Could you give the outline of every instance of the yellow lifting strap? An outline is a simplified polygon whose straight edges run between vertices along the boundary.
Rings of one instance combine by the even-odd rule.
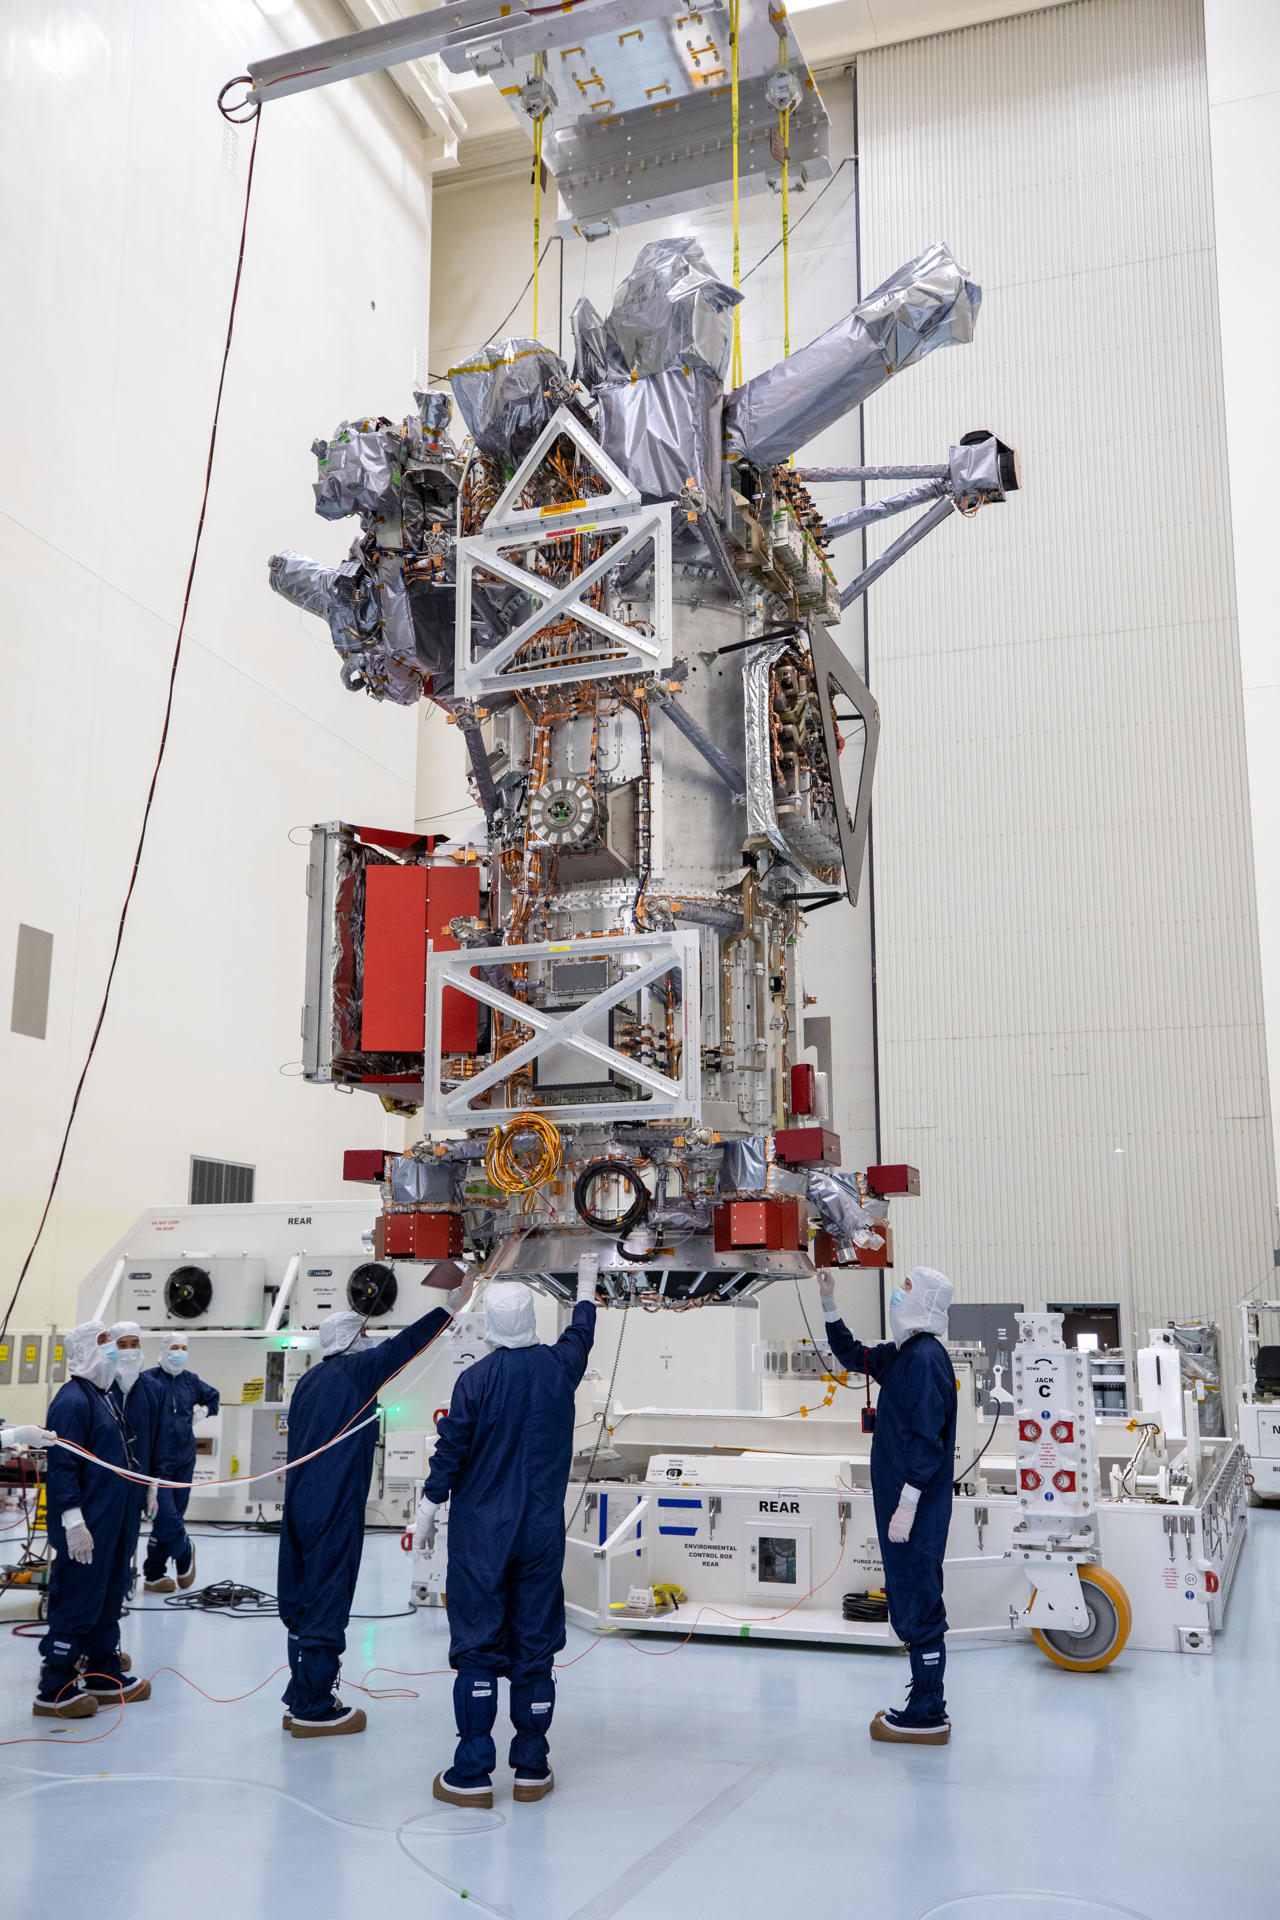
[[[543,160],[542,162],[545,112],[539,112],[534,119],[534,163],[533,172],[534,194],[533,233],[533,281],[532,334],[535,341],[538,337],[539,267]],[[542,76],[545,57],[540,53],[535,56],[534,70],[536,78]]]
[[[739,34],[740,0],[729,0],[729,15],[731,50],[732,170],[732,191],[733,244],[732,283],[737,290],[740,284],[739,179]],[[733,312],[733,341],[731,371],[731,384],[736,387],[742,383],[742,368],[739,315],[739,305],[735,305]]]
[[[781,194],[782,216],[782,278],[783,300],[783,346],[784,358],[789,357],[790,349],[789,314],[789,130],[790,108],[786,107],[779,111],[779,133],[782,149],[782,171]]]

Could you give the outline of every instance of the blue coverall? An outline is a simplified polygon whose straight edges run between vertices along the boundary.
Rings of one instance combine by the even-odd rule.
[[[957,1396],[954,1366],[942,1343],[932,1333],[915,1333],[899,1348],[893,1341],[866,1348],[839,1319],[826,1322],[826,1341],[841,1367],[867,1373],[880,1384],[870,1464],[874,1508],[885,1577],[890,1623],[911,1654],[912,1689],[901,1720],[929,1726],[946,1717],[943,1684],[947,1623],[943,1597],[943,1564],[952,1510]],[[908,1483],[921,1491],[909,1540],[899,1545],[888,1540],[888,1524]]]
[[[203,1405],[211,1416],[220,1410],[219,1392],[186,1368],[175,1375],[158,1366],[144,1371],[142,1381],[150,1384],[159,1401],[159,1426],[157,1444],[157,1472],[164,1478],[191,1481],[197,1455],[192,1423],[194,1407]],[[144,1563],[144,1577],[148,1582],[162,1579],[170,1557],[181,1574],[189,1567],[192,1548],[183,1523],[190,1496],[189,1487],[176,1490],[161,1487],[158,1492],[158,1506]]]
[[[146,1489],[56,1446],[49,1449],[46,1492],[48,1537],[55,1556],[49,1580],[48,1628],[40,1643],[43,1665],[38,1691],[41,1700],[68,1697],[76,1682],[78,1657],[87,1656],[87,1680],[91,1687],[123,1679],[119,1655],[119,1627]],[[76,1442],[101,1460],[145,1474],[152,1470],[146,1408],[137,1424],[126,1419],[115,1388],[105,1391],[75,1375],[60,1388],[49,1407],[45,1424],[61,1437]],[[78,1507],[94,1542],[92,1560],[85,1566],[70,1559],[61,1515]]]
[[[458,1378],[431,1462],[423,1497],[438,1505],[451,1498],[448,1538],[447,1599],[459,1744],[445,1784],[477,1787],[488,1780],[497,1759],[492,1733],[497,1707],[496,1676],[508,1675],[513,1728],[509,1762],[521,1775],[545,1778],[554,1696],[553,1660],[566,1638],[562,1576],[565,1546],[564,1502],[572,1456],[575,1392],[585,1373],[595,1334],[596,1308],[583,1301],[574,1307],[571,1325],[554,1345],[494,1349]]]
[[[379,1426],[376,1420],[286,1475],[277,1582],[279,1616],[287,1628],[291,1678],[282,1700],[294,1716],[308,1722],[336,1717],[335,1690],[362,1553],[365,1515]],[[357,1425],[377,1409],[372,1403],[389,1378],[427,1347],[453,1316],[437,1308],[384,1342],[329,1356],[306,1372],[292,1393],[288,1416],[288,1461],[292,1461],[321,1448],[350,1423]]]

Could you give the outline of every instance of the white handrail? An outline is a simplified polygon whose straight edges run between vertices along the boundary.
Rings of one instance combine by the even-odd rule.
[[[295,1253],[290,1260],[282,1283],[266,1325],[264,1332],[270,1334],[278,1331],[294,1285],[300,1265],[302,1253]]]
[[[646,1495],[638,1503],[622,1520],[605,1541],[592,1549],[596,1558],[606,1558],[610,1553],[640,1520],[650,1507],[650,1498]]]
[[[120,1256],[115,1263],[92,1318],[105,1323],[107,1319],[107,1312],[124,1272],[126,1261],[125,1256]]]

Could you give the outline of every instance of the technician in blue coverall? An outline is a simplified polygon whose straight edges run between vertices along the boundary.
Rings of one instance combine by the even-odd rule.
[[[147,1370],[143,1378],[156,1393],[161,1414],[157,1455],[162,1478],[190,1482],[194,1473],[197,1451],[192,1422],[197,1409],[203,1417],[219,1413],[220,1393],[188,1368],[188,1334],[176,1330],[162,1337],[158,1366]],[[157,1489],[157,1510],[144,1563],[145,1592],[173,1593],[176,1580],[166,1572],[169,1558],[174,1560],[177,1588],[188,1589],[195,1579],[195,1548],[185,1530],[184,1519],[190,1497],[190,1487]]]
[[[108,1338],[116,1347],[116,1376],[110,1392],[121,1408],[136,1458],[151,1476],[169,1473],[162,1463],[160,1447],[162,1421],[159,1396],[144,1373],[140,1323],[120,1320],[108,1329]],[[156,1517],[158,1490],[154,1483],[145,1487],[130,1483],[133,1497],[130,1522],[129,1563],[126,1592],[130,1592],[142,1517]]]
[[[498,1676],[509,1676],[513,1738],[509,1752],[516,1800],[538,1801],[554,1787],[546,1740],[554,1709],[554,1657],[566,1640],[562,1577],[565,1547],[564,1504],[572,1453],[576,1390],[585,1373],[595,1334],[594,1273],[581,1276],[571,1325],[550,1348],[537,1340],[532,1293],[520,1282],[493,1284],[485,1298],[486,1341],[492,1350],[459,1376],[431,1461],[414,1532],[419,1552],[434,1544],[438,1507],[452,1496],[448,1537],[447,1595],[458,1741],[453,1765],[434,1779],[435,1798],[464,1806],[491,1807]]]
[[[55,1444],[48,1453],[46,1493],[48,1538],[55,1555],[50,1576],[47,1631],[39,1643],[43,1664],[33,1710],[36,1715],[75,1719],[96,1713],[98,1702],[142,1701],[150,1697],[149,1681],[128,1681],[121,1665],[119,1630],[142,1490],[134,1483]],[[68,1379],[53,1398],[47,1417],[49,1429],[108,1463],[137,1472],[151,1472],[113,1387],[116,1371],[116,1348],[101,1321],[92,1321],[75,1328],[66,1341]],[[87,1663],[84,1684],[80,1686],[78,1664],[82,1655]]]
[[[367,1722],[363,1709],[344,1707],[335,1692],[362,1552],[365,1516],[378,1432],[376,1397],[391,1377],[432,1343],[464,1300],[470,1287],[453,1287],[445,1304],[380,1344],[367,1341],[365,1316],[349,1312],[331,1313],[320,1333],[323,1361],[307,1370],[293,1391],[288,1414],[288,1461],[302,1460],[351,1428],[337,1444],[286,1473],[278,1568],[278,1612],[287,1629],[291,1678],[283,1698],[287,1711],[282,1725],[296,1738],[363,1732]],[[461,1279],[461,1267],[442,1261],[422,1284],[439,1288]]]
[[[951,1281],[933,1269],[915,1268],[889,1299],[890,1342],[868,1348],[852,1336],[837,1312],[832,1275],[822,1271],[819,1279],[828,1345],[840,1366],[869,1374],[879,1385],[870,1468],[874,1508],[885,1576],[890,1625],[909,1650],[912,1680],[906,1709],[877,1712],[870,1728],[872,1740],[940,1745],[948,1743],[950,1731],[943,1690],[947,1622],[943,1598],[943,1563],[952,1509],[957,1396],[955,1370],[942,1342],[952,1295]]]

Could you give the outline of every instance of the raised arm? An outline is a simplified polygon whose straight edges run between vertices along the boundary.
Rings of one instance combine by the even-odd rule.
[[[869,1347],[852,1335],[838,1313],[835,1300],[834,1282],[830,1273],[824,1270],[819,1273],[820,1298],[825,1320],[825,1337],[835,1359],[848,1370],[863,1372],[878,1381],[896,1354],[897,1348],[892,1341]]]
[[[560,1336],[552,1350],[564,1368],[572,1386],[576,1389],[584,1376],[595,1337],[597,1308],[591,1302],[580,1299],[575,1305],[570,1325]]]
[[[453,1317],[447,1309],[439,1308],[427,1314],[389,1339],[371,1348],[368,1352],[344,1355],[343,1363],[359,1392],[371,1396],[380,1390],[392,1376],[429,1346]]]

